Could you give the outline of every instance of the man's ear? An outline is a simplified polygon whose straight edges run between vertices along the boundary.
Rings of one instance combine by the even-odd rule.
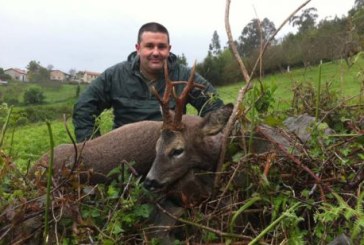
[[[222,131],[229,119],[234,107],[232,103],[230,103],[218,109],[207,114],[204,118],[201,128],[202,131],[205,136],[210,136],[215,135],[220,132]]]
[[[136,45],[135,43],[135,48],[138,54],[139,54],[140,46],[140,45],[138,42]]]

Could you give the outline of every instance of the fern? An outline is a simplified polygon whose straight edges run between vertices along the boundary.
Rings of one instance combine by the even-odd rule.
[[[351,231],[351,237],[352,241],[356,241],[360,238],[364,242],[363,237],[358,237],[363,234],[364,230],[364,212],[363,205],[364,193],[360,193],[355,206],[353,209],[339,194],[332,192],[333,195],[337,201],[337,205],[327,203],[323,203],[319,210],[321,210],[321,213],[315,215],[315,220],[320,221],[324,224],[332,224],[335,222],[339,222],[343,217],[347,221],[343,224],[339,225],[344,228]],[[333,231],[332,234],[337,233],[337,231]],[[335,227],[334,225],[331,226]]]

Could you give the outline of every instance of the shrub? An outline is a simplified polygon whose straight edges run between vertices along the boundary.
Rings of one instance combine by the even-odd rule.
[[[26,90],[24,94],[24,103],[27,104],[40,104],[44,102],[45,97],[41,88],[37,87],[31,87],[27,89]]]
[[[16,122],[16,125],[24,125],[28,123],[34,123],[46,120],[50,120],[63,119],[63,113],[69,118],[72,114],[72,106],[65,104],[53,105],[37,105],[29,106],[22,108],[15,108],[13,112],[13,117]]]

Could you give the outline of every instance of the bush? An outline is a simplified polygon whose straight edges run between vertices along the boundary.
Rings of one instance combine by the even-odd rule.
[[[19,103],[18,99],[11,96],[5,95],[4,98],[4,102],[8,104],[9,105],[14,105],[14,106],[19,104]]]
[[[45,97],[41,88],[37,87],[31,87],[27,89],[26,90],[24,94],[24,103],[27,104],[40,104],[44,102]]]
[[[52,120],[63,119],[63,114],[66,114],[67,117],[70,117],[72,114],[72,106],[66,104],[62,104],[60,105],[35,105],[22,108],[16,108],[13,112],[13,118],[15,118],[16,124],[17,125],[24,125],[28,123],[33,123],[42,121],[47,120]]]

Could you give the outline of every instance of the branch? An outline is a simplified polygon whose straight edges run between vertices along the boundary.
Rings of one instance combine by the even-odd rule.
[[[243,76],[246,82],[248,82],[250,81],[250,77],[246,68],[239,54],[236,46],[234,42],[230,26],[229,19],[230,4],[230,0],[227,0],[226,2],[225,15],[225,26],[228,38],[228,40],[229,46],[233,54],[233,55],[238,63],[241,70]]]
[[[220,174],[225,157],[228,142],[228,138],[231,133],[234,124],[236,120],[238,114],[239,106],[242,102],[245,95],[252,87],[251,82],[251,77],[248,73],[246,68],[239,54],[236,46],[233,39],[230,26],[229,20],[229,16],[230,4],[231,0],[226,0],[225,19],[225,26],[228,38],[228,42],[233,55],[238,63],[240,67],[241,72],[247,84],[239,90],[239,93],[235,103],[233,111],[228,121],[224,132],[224,136],[222,142],[221,150],[219,159],[217,164],[216,171],[217,173],[215,178],[214,187],[219,186],[221,175]],[[268,45],[268,44],[287,22],[291,17],[303,7],[308,4],[312,0],[308,0],[303,4],[290,15],[280,26],[276,31],[269,39],[265,44],[257,61],[252,71],[252,74],[263,55]]]
[[[301,5],[290,15],[285,19],[279,27],[265,43],[255,64],[253,68],[250,76],[253,76],[251,75],[255,73],[254,72],[258,64],[261,61],[264,54],[269,44],[279,32],[288,21],[301,9],[308,4],[311,0],[308,0]]]
[[[201,229],[209,231],[216,234],[221,237],[237,238],[240,239],[251,241],[252,239],[252,237],[247,236],[233,233],[229,233],[206,226],[190,221],[185,219],[179,218],[169,212],[162,207],[161,208],[160,204],[156,203],[157,206],[161,211],[177,221],[181,222],[182,223],[194,226]]]

